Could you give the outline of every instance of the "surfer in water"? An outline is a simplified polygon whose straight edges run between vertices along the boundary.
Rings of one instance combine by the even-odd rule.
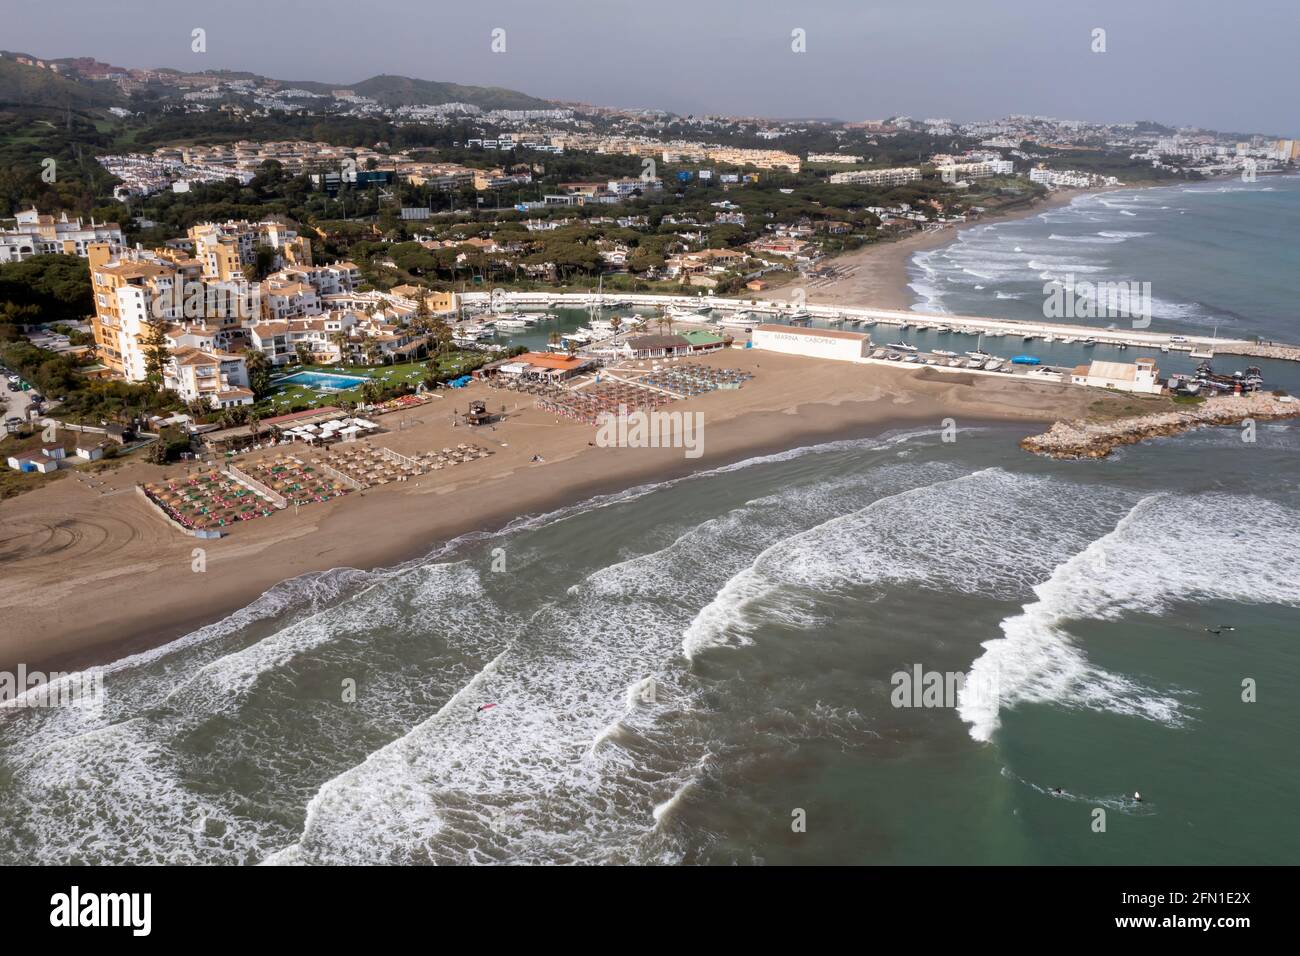
[[[495,703],[488,703],[481,705],[476,709],[476,713],[481,713],[491,709],[498,705]]]

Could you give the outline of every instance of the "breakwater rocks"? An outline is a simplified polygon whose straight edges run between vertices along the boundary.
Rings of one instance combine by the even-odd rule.
[[[1029,452],[1064,459],[1103,458],[1117,446],[1137,443],[1152,438],[1174,435],[1197,427],[1237,425],[1249,420],[1256,421],[1300,416],[1300,401],[1263,392],[1240,396],[1220,396],[1184,408],[1103,422],[1080,420],[1056,422],[1047,432],[1023,439],[1020,446]]]

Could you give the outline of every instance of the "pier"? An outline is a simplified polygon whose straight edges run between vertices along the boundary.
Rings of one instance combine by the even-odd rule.
[[[747,311],[779,318],[800,309],[816,320],[859,329],[879,324],[900,326],[905,323],[917,329],[945,329],[960,333],[1030,337],[1043,340],[1090,339],[1101,345],[1125,346],[1156,352],[1166,351],[1191,353],[1192,358],[1207,358],[1219,353],[1295,362],[1300,362],[1300,345],[1198,335],[1188,335],[1129,328],[1111,328],[1083,325],[880,309],[865,307],[819,305],[809,301],[801,306],[782,301],[682,295],[531,292],[506,292],[497,294],[496,305],[585,308],[620,305],[661,310],[669,307],[718,310],[726,312]],[[493,297],[487,292],[462,293],[462,301],[468,305],[489,305]]]

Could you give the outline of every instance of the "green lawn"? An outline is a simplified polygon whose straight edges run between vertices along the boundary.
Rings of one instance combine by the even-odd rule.
[[[296,406],[321,407],[346,402],[359,403],[363,401],[360,387],[318,396],[315,390],[301,385],[287,385],[278,389],[258,404],[259,415],[274,415],[287,413]],[[285,371],[289,374],[302,371],[356,375],[375,379],[392,388],[407,383],[413,390],[426,375],[426,361],[418,361],[385,366],[345,365],[313,366],[289,366]],[[439,358],[439,369],[456,374],[467,368],[473,368],[481,357],[477,352],[452,352]]]

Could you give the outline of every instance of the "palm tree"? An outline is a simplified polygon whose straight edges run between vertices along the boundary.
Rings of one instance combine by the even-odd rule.
[[[368,336],[362,346],[364,356],[367,364],[372,365],[376,365],[380,356],[381,350],[377,341]]]
[[[339,349],[339,364],[346,364],[350,356],[350,337],[346,331],[340,330],[330,334],[330,340]]]

